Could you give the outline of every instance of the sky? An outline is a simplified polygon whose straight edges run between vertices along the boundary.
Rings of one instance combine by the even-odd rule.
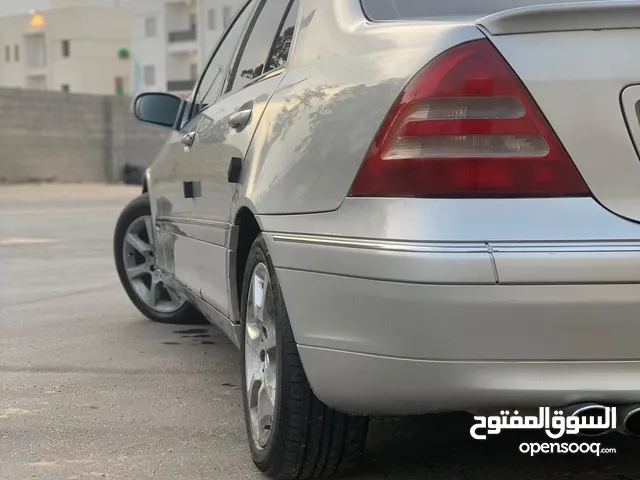
[[[9,15],[15,15],[28,13],[30,9],[42,10],[50,8],[51,0],[0,0],[0,15],[4,16]]]

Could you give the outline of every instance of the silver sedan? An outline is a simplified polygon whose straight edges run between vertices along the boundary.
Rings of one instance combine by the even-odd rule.
[[[367,414],[407,414],[502,407],[568,407],[583,413],[618,404],[620,430],[640,435],[640,349],[640,158],[640,61],[640,1],[599,2],[502,0],[248,0],[229,25],[188,101],[166,93],[146,93],[136,98],[135,113],[140,120],[168,127],[169,141],[147,173],[144,191],[123,213],[116,231],[115,252],[119,274],[130,299],[153,320],[177,322],[201,314],[221,328],[243,352],[244,405],[250,450],[257,467],[274,478],[313,478],[346,471],[358,464],[367,432]]]

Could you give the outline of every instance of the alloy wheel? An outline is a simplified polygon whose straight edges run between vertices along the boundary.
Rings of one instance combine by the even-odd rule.
[[[250,419],[252,440],[259,451],[266,448],[274,425],[277,385],[277,346],[273,288],[267,268],[264,263],[260,263],[254,268],[248,293],[245,324],[245,372],[248,406]]]
[[[142,216],[135,219],[128,227],[124,237],[123,252],[124,264],[128,280],[139,298],[148,306],[157,312],[166,313],[172,313],[180,309],[186,301],[180,298],[172,289],[163,284],[157,266],[157,256],[154,242],[152,218],[148,216]]]

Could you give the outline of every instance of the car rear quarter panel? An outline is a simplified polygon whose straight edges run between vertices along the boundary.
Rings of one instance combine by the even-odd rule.
[[[243,182],[235,209],[247,206],[260,215],[307,213],[333,211],[341,205],[368,149],[386,114],[408,81],[431,59],[454,45],[484,37],[473,23],[450,21],[371,23],[365,17],[358,0],[307,0],[302,2],[297,39],[284,78],[274,93],[259,125],[246,159]]]

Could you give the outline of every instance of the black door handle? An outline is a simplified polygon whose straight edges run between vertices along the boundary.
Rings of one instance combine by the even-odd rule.
[[[194,199],[200,197],[201,197],[201,182],[197,181],[189,181],[183,182],[184,198],[190,198]]]
[[[228,183],[239,183],[240,175],[242,167],[242,158],[232,157],[229,167],[228,174]]]

